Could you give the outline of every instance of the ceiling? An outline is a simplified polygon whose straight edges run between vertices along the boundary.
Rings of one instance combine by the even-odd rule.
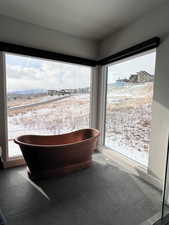
[[[0,0],[0,14],[3,15],[8,16],[27,22],[45,27],[51,29],[66,33],[71,35],[94,40],[100,40],[119,29],[132,22],[136,19],[144,15],[165,2],[167,0]]]

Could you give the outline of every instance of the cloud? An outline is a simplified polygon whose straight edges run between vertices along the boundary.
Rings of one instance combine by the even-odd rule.
[[[155,67],[156,53],[155,51],[148,53],[147,53],[140,56],[140,55],[135,56],[137,57],[126,59],[122,61],[117,62],[109,66],[108,71],[109,77],[109,83],[115,82],[118,78],[119,79],[129,78],[131,74],[135,74],[140,71],[146,71],[151,74],[154,75],[155,71]]]
[[[23,56],[17,56],[17,61],[14,55],[10,56],[10,60],[8,60],[8,54],[6,57],[7,66],[6,64],[7,84],[7,88],[10,92],[12,90],[35,89],[56,89],[73,88],[77,88],[88,87],[90,84],[90,80],[91,68],[86,66],[76,65],[72,64],[68,64],[60,62],[50,61],[33,58],[28,58],[24,57],[25,63],[23,63]],[[26,60],[30,60],[27,64]]]

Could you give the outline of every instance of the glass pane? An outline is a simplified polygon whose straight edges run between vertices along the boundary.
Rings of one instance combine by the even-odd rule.
[[[16,136],[26,134],[45,134],[49,135],[54,134],[60,134],[69,132],[75,130],[89,127],[90,113],[90,82],[91,68],[86,66],[62,63],[62,62],[51,61],[11,54],[6,54],[7,97],[8,99],[7,103],[8,109],[8,127],[9,149],[9,157],[17,156],[21,154],[18,145],[14,144],[13,140]]]
[[[150,52],[145,54],[139,55],[133,58],[127,59],[118,63],[114,64],[108,66],[107,94],[106,119],[105,145],[111,149],[125,155],[129,158],[134,160],[146,166],[147,166],[148,162],[148,156],[151,130],[152,110],[153,88],[154,83],[155,65],[156,51]]]

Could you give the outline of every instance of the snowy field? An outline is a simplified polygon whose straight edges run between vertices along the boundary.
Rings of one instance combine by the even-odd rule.
[[[151,110],[153,91],[153,83],[146,83],[141,85],[137,84],[128,85],[119,88],[109,87],[108,92],[107,105],[106,124],[106,128],[105,145],[122,154],[146,166],[147,166],[148,162],[148,156],[151,130],[152,108]]]
[[[106,122],[105,145],[110,148],[121,153],[134,160],[146,166],[148,162],[148,157],[151,129],[151,118],[152,114],[151,109],[153,90],[153,83],[146,83],[144,84],[132,84],[119,87],[112,86],[108,86]],[[69,132],[75,130],[89,127],[89,118],[90,98],[89,94],[81,94],[77,95],[69,96],[67,98],[36,106],[9,111],[8,116],[8,120],[9,140],[9,153],[10,157],[16,156],[21,153],[17,145],[13,143],[12,139],[19,135],[28,134],[39,134],[43,135],[60,134]],[[10,106],[29,104],[29,102],[17,101],[15,99],[15,103],[11,101]],[[35,101],[31,100],[30,104],[39,101],[43,101],[43,97]]]
[[[12,157],[20,155],[20,151],[17,145],[13,143],[12,139],[19,135],[28,134],[50,135],[66,133],[75,130],[89,127],[89,120],[90,116],[89,114],[90,102],[90,98],[89,94],[82,94],[68,97],[64,99],[45,104],[40,105],[32,107],[24,108],[18,109],[20,110],[9,111],[8,116],[8,126],[9,134],[8,132],[9,143],[9,156]],[[24,104],[22,101],[22,105]]]

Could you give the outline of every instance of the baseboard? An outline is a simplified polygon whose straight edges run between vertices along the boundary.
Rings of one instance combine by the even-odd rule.
[[[12,159],[7,161],[3,161],[3,168],[8,168],[20,166],[26,165],[25,160],[23,158],[20,158],[16,159]]]

